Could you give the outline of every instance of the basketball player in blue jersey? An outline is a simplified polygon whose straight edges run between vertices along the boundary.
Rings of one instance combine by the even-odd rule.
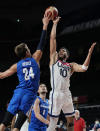
[[[73,118],[75,112],[73,106],[72,98],[71,93],[69,89],[70,85],[70,79],[71,75],[75,72],[85,72],[88,68],[90,61],[93,50],[96,44],[97,43],[93,43],[90,48],[87,56],[83,64],[84,65],[80,65],[74,62],[70,63],[66,62],[69,56],[69,53],[67,49],[63,47],[64,48],[61,48],[57,54],[56,49],[56,31],[57,25],[60,19],[60,17],[58,17],[54,22],[53,20],[53,24],[51,32],[50,41],[50,67],[51,79],[51,83],[52,91],[50,92],[49,107],[50,122],[47,131],[54,131],[61,111],[62,110],[66,118],[67,122],[67,131],[74,131],[74,127]]]
[[[43,21],[42,19],[43,24],[43,28],[39,44],[36,51],[32,56],[28,47],[25,43],[22,43],[16,46],[15,48],[15,52],[17,56],[21,58],[21,60],[17,63],[13,65],[7,70],[5,72],[1,72],[0,75],[0,79],[2,79],[10,76],[17,72],[17,75],[19,80],[19,84],[14,91],[13,97],[12,98],[7,109],[7,112],[1,125],[0,126],[0,131],[4,131],[4,130],[9,124],[12,120],[13,116],[15,116],[17,112],[18,113],[18,117],[14,126],[14,127],[13,131],[19,131],[21,127],[25,121],[27,117],[26,116],[27,111],[29,110],[33,102],[36,98],[37,93],[39,85],[40,75],[39,62],[41,58],[43,49],[45,43],[46,33],[49,22],[50,21],[48,17],[44,16]]]
[[[47,119],[48,111],[49,107],[48,100],[46,98],[47,89],[45,84],[40,84],[39,89],[38,91],[39,95],[35,101],[34,105],[32,110],[30,123],[29,126],[29,131],[46,131],[47,127],[48,124],[49,126],[49,121]]]

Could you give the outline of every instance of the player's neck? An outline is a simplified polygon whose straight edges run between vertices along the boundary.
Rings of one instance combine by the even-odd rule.
[[[65,63],[67,61],[65,60],[61,61]]]
[[[23,59],[29,58],[29,56],[24,56],[26,57],[22,58]]]
[[[66,58],[60,59],[62,58],[57,59],[65,63],[66,62]]]
[[[45,101],[46,97],[46,94],[40,94],[40,98]]]
[[[60,61],[65,63],[67,61],[65,59],[61,60],[62,59],[59,59]]]
[[[25,54],[27,55],[22,59],[25,59],[33,56],[29,55]]]

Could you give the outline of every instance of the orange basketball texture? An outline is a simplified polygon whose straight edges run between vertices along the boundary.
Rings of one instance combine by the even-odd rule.
[[[55,20],[58,15],[58,11],[56,7],[52,6],[48,7],[45,11],[45,15],[49,17],[51,20]]]

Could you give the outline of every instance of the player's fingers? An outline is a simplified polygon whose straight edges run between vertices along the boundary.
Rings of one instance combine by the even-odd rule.
[[[96,42],[92,44],[95,46],[96,44]]]
[[[58,16],[58,18],[57,16],[55,20],[57,20],[61,18],[61,17]]]
[[[51,19],[52,14],[50,12],[48,15],[49,20],[50,19]]]
[[[95,48],[94,47],[96,44],[97,43],[93,43],[91,47],[91,48]]]
[[[44,19],[46,16],[46,14],[44,14]]]
[[[96,42],[95,42],[91,45],[95,46],[96,44]]]

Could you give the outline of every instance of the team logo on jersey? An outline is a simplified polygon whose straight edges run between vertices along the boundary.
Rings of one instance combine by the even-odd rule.
[[[49,107],[45,105],[41,105],[39,106],[47,109],[49,108]]]
[[[22,65],[23,66],[31,65],[31,61],[26,61],[28,62],[23,62]]]

